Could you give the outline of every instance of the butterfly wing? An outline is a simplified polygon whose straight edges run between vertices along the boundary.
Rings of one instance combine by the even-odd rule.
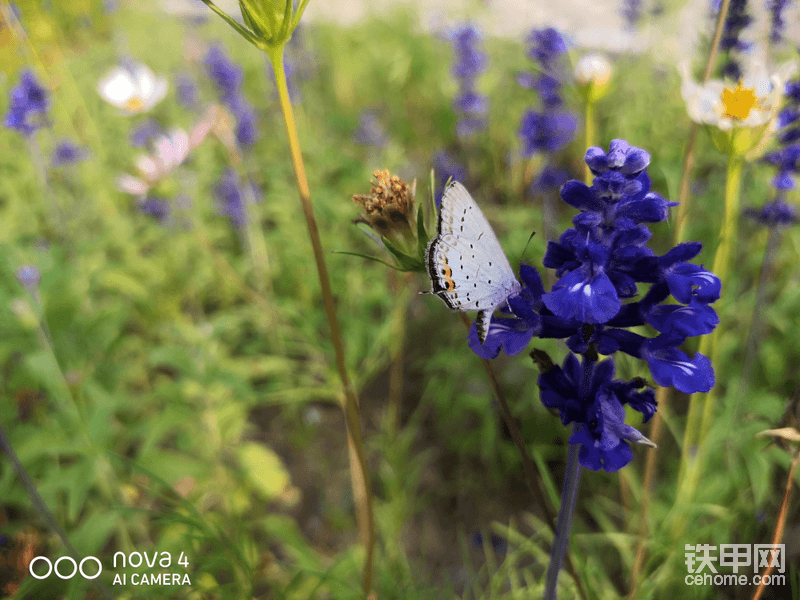
[[[491,315],[495,308],[521,287],[490,225],[466,189],[459,182],[452,182],[443,195],[438,225],[438,235],[430,243],[427,250],[427,268],[432,284],[432,292],[440,297],[452,309],[462,311],[479,311],[478,332],[482,344],[485,340]]]

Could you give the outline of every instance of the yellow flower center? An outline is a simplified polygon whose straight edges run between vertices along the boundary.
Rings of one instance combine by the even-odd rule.
[[[736,88],[732,89],[728,88],[724,89],[722,96],[722,100],[724,111],[724,116],[736,120],[744,120],[748,118],[752,110],[759,107],[759,100],[755,93],[754,88],[744,88],[740,81]]]
[[[143,100],[139,96],[135,96],[127,100],[125,104],[126,109],[131,112],[138,112],[142,110],[145,105]]]

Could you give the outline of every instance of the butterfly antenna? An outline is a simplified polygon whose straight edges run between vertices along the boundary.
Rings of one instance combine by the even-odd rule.
[[[520,258],[519,262],[522,263],[524,255],[531,240],[532,240],[536,233],[535,229],[530,235],[520,256]]]

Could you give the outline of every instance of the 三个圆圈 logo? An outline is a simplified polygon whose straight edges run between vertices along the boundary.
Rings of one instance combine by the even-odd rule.
[[[84,558],[78,563],[75,559],[70,556],[63,556],[57,559],[54,564],[49,558],[43,556],[36,556],[30,563],[28,569],[30,574],[37,579],[46,579],[54,572],[57,577],[64,580],[68,580],[73,578],[78,572],[85,579],[91,580],[97,578],[102,572],[103,567],[99,559],[93,556],[88,556]],[[95,574],[87,574],[84,569],[84,566],[87,561],[93,561],[98,566]],[[37,574],[34,570],[37,561],[43,561],[47,566],[47,571],[43,574]],[[68,561],[70,567],[59,566]],[[67,570],[71,568],[71,572]]]

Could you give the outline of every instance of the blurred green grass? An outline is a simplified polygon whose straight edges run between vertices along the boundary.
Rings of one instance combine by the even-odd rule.
[[[94,4],[46,13],[22,2],[22,18],[32,38],[19,55],[10,54],[0,95],[6,99],[21,66],[30,66],[53,86],[53,127],[38,136],[47,152],[59,136],[72,136],[91,151],[91,160],[51,177],[52,195],[68,216],[65,235],[56,228],[20,135],[0,130],[0,245],[0,367],[3,390],[0,420],[42,495],[79,551],[108,561],[115,551],[155,550],[189,555],[193,585],[182,588],[113,588],[120,598],[357,598],[363,552],[357,541],[333,356],[272,82],[264,58],[214,20],[195,28],[172,18],[128,10],[106,17]],[[466,346],[463,325],[438,302],[415,294],[429,285],[417,276],[402,299],[390,291],[385,267],[356,257],[331,254],[328,259],[351,372],[360,395],[380,531],[375,581],[378,598],[538,598],[549,534],[524,485],[518,453],[502,431],[485,376]],[[347,28],[318,23],[303,30],[306,79],[297,81],[303,97],[296,109],[303,151],[325,249],[380,253],[352,224],[358,212],[349,197],[367,191],[373,169],[386,168],[417,184],[417,199],[427,199],[431,156],[441,148],[457,148],[449,43],[420,32],[412,16],[401,14]],[[683,539],[669,537],[685,400],[672,401],[651,510],[647,597],[717,598],[720,590],[684,586],[683,544],[770,542],[789,461],[788,454],[753,437],[756,432],[775,425],[796,385],[799,234],[788,230],[774,262],[767,307],[759,307],[767,325],[743,419],[732,422],[747,329],[767,231],[744,222],[734,272],[725,292],[736,297],[722,314],[724,359],[715,368],[725,402],[712,430],[709,465],[694,505],[681,507],[692,523]],[[204,44],[220,41],[245,71],[244,93],[257,107],[260,137],[244,163],[265,198],[255,209],[269,255],[269,292],[259,301],[246,250],[226,219],[217,214],[211,189],[227,165],[224,149],[209,138],[164,190],[188,194],[193,204],[182,214],[189,226],[163,225],[140,213],[132,199],[114,190],[115,176],[134,170],[128,132],[143,119],[119,116],[95,91],[97,81],[122,52],[163,74],[192,73],[208,103],[215,95],[201,65],[184,55],[190,37]],[[490,100],[489,130],[466,149],[474,191],[514,263],[532,231],[543,229],[539,199],[526,195],[516,135],[521,113],[537,100],[514,83],[515,72],[528,68],[521,43],[489,38],[490,69],[479,83]],[[688,126],[675,67],[644,55],[617,57],[612,90],[598,107],[600,144],[619,137],[650,152],[653,189],[674,200]],[[636,449],[636,460],[619,475],[585,472],[574,541],[576,564],[592,599],[626,595],[635,548],[644,450]],[[496,370],[555,506],[558,498],[567,434],[538,401],[535,369],[522,358],[496,360]],[[705,242],[701,261],[710,266],[721,212],[725,160],[700,135],[688,238]],[[0,533],[37,532],[27,549],[53,558],[65,552],[44,527],[7,463],[0,464]],[[388,422],[387,373],[393,345],[391,316],[399,303],[405,317],[404,374],[399,431]],[[41,268],[43,315],[52,337],[54,356],[43,346],[28,298],[13,275],[26,262]],[[85,583],[25,578],[15,598],[93,598]],[[363,109],[374,109],[391,139],[385,148],[362,147],[351,140]],[[754,163],[746,170],[742,204],[760,204],[769,196],[769,168]],[[152,115],[164,125],[188,127],[198,116],[175,103],[174,88]],[[477,530],[493,531],[509,541],[503,557],[474,547],[471,538]],[[576,141],[560,154],[573,176],[581,178],[582,142]],[[655,251],[668,250],[671,224],[653,226]],[[536,235],[524,255],[537,266],[546,242]],[[620,364],[623,376],[649,375],[631,361]],[[564,355],[557,343],[536,341],[553,356]],[[0,582],[14,581],[21,575],[6,566]],[[564,205],[558,213],[564,227],[573,214]]]

